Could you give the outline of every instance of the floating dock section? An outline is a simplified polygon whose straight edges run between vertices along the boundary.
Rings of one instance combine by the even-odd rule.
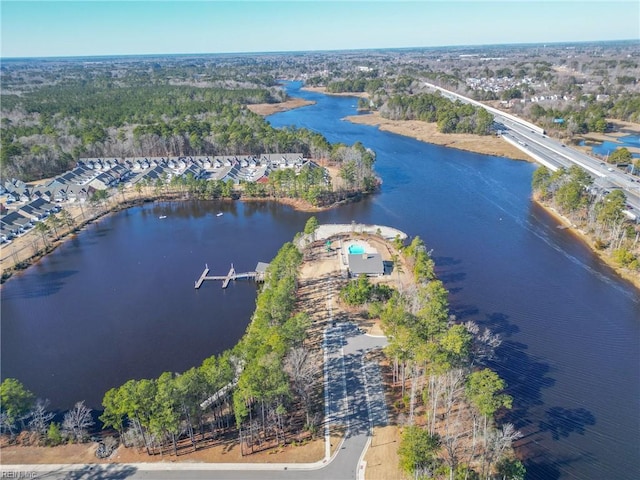
[[[202,284],[207,277],[209,270],[208,266],[205,263],[205,268],[203,272],[199,278],[195,283],[195,289],[199,289]]]
[[[256,271],[237,273],[232,263],[230,269],[226,275],[212,276],[208,275],[209,271],[208,265],[205,264],[205,268],[203,272],[195,283],[195,289],[199,289],[206,280],[222,281],[222,288],[224,289],[228,287],[231,280],[248,279],[258,281],[263,281],[265,272],[269,264],[263,262],[259,262],[255,270]]]

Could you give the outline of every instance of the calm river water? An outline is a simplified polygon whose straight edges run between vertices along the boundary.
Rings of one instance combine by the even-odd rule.
[[[525,435],[517,447],[527,457],[528,479],[631,479],[640,478],[640,299],[637,290],[619,278],[568,231],[557,228],[557,221],[530,202],[530,180],[536,165],[438,147],[340,119],[355,112],[355,99],[302,92],[296,82],[287,86],[293,95],[316,100],[318,104],[268,117],[273,126],[295,125],[322,132],[330,141],[351,144],[358,140],[378,153],[376,168],[384,183],[380,193],[364,201],[316,215],[321,222],[361,222],[387,224],[423,238],[433,253],[439,275],[451,293],[451,306],[459,319],[474,320],[501,334],[504,340],[494,366],[505,379],[516,402],[508,417]],[[38,395],[49,398],[57,408],[66,408],[81,399],[98,408],[104,391],[131,378],[155,377],[165,370],[182,371],[233,345],[243,333],[254,307],[255,286],[237,281],[224,292],[217,283],[206,283],[198,292],[192,287],[207,262],[213,273],[226,273],[232,261],[237,270],[252,269],[258,261],[269,261],[281,245],[302,229],[309,215],[273,204],[191,202],[149,205],[120,212],[92,226],[32,268],[2,286],[2,377],[15,376]]]

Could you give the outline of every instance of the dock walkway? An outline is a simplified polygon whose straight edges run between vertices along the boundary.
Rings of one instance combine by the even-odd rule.
[[[205,268],[203,272],[199,278],[195,283],[195,289],[199,289],[202,284],[207,277],[208,272],[209,274],[209,269],[207,265],[205,263]]]
[[[205,280],[222,281],[222,288],[226,290],[231,280],[246,279],[250,279],[257,280],[261,276],[259,271],[244,272],[240,273],[236,272],[236,271],[232,263],[229,272],[225,275],[208,275],[209,269],[206,264],[203,272],[195,283],[195,289],[199,289],[201,287]]]

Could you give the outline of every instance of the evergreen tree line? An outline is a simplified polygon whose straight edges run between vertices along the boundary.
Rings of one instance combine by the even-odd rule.
[[[258,155],[264,153],[278,153],[299,152],[310,158],[319,158],[328,156],[330,144],[321,134],[305,129],[290,127],[275,129],[260,116],[251,112],[242,105],[222,105],[216,110],[212,109],[208,118],[199,120],[194,118],[169,120],[139,125],[133,129],[133,143],[140,150],[149,151],[143,156],[204,155]]]
[[[274,444],[284,443],[289,435],[297,435],[306,429],[314,431],[319,417],[313,409],[314,379],[318,369],[312,364],[314,360],[303,347],[310,321],[307,313],[294,313],[297,284],[297,271],[303,255],[292,243],[287,243],[280,250],[267,269],[264,285],[256,300],[256,309],[244,336],[234,348],[205,359],[201,365],[180,373],[165,372],[155,379],[130,380],[106,392],[102,402],[104,409],[100,417],[104,429],[115,429],[120,442],[127,446],[144,447],[148,454],[178,454],[181,449],[196,450],[239,435],[244,454]],[[23,429],[29,429],[39,436],[39,444],[54,445],[64,441],[87,441],[93,424],[92,413],[81,401],[66,414],[62,424],[52,422],[53,414],[46,411],[47,402],[34,402],[34,396],[15,379],[5,379],[0,388],[2,404],[0,422],[3,432],[14,436]]]
[[[276,103],[284,100],[286,95],[282,90],[259,88],[238,88],[232,89],[178,85],[96,86],[89,82],[83,82],[75,85],[65,84],[61,85],[43,86],[21,95],[2,94],[2,109],[5,117],[12,110],[19,108],[28,114],[39,114],[44,128],[57,118],[72,119],[78,123],[97,123],[104,126],[119,127],[126,125],[146,123],[154,119],[186,117],[209,113],[212,105],[239,104]]]
[[[322,205],[327,203],[328,196],[332,191],[332,185],[328,174],[324,168],[316,168],[306,165],[297,173],[291,169],[276,170],[270,173],[267,185],[251,182],[246,182],[243,186],[243,195],[250,197],[289,198],[301,198],[313,205]]]
[[[109,390],[103,400],[104,412],[100,418],[106,427],[111,427],[118,431],[126,443],[145,447],[150,454],[170,451],[177,455],[180,441],[185,439],[187,447],[193,450],[239,433],[243,452],[270,441],[284,442],[286,433],[292,429],[300,431],[303,425],[292,420],[295,416],[294,403],[300,400],[290,386],[296,381],[287,373],[286,360],[291,351],[303,343],[309,323],[306,314],[294,314],[297,268],[301,261],[302,255],[290,242],[283,246],[267,269],[266,282],[256,301],[256,310],[244,336],[234,348],[216,356],[206,358],[200,367],[195,367],[181,374],[165,372],[158,379],[130,380],[120,387]]]
[[[403,431],[399,452],[401,468],[414,478],[486,478],[494,473],[499,473],[501,478],[523,479],[524,467],[513,455],[512,442],[521,436],[510,423],[496,429],[493,417],[499,409],[511,407],[512,399],[505,393],[506,385],[496,372],[483,366],[500,342],[499,337],[486,330],[482,331],[473,323],[460,324],[449,314],[448,293],[441,281],[436,278],[433,261],[420,238],[416,236],[410,244],[402,249],[402,254],[415,280],[413,287],[392,293],[386,301],[378,302],[379,289],[370,285],[366,278],[360,278],[342,290],[341,297],[349,303],[371,302],[368,315],[379,318],[389,342],[385,352],[391,363],[391,382],[399,398],[395,405]],[[393,268],[402,268],[396,257]]]
[[[384,81],[379,78],[367,78],[360,76],[356,78],[330,81],[327,85],[327,91],[331,93],[352,93],[367,92],[371,93],[375,92],[384,86]]]
[[[533,174],[532,185],[534,196],[544,203],[552,206],[592,237],[596,248],[607,251],[616,263],[633,271],[640,271],[640,227],[622,212],[626,209],[626,197],[622,189],[614,189],[607,193],[593,186],[593,180],[589,174],[577,166],[572,166],[569,170],[562,168],[554,172],[541,165]]]
[[[490,135],[494,117],[483,108],[477,107],[457,101],[453,102],[439,94],[424,93],[416,95],[395,95],[389,98],[380,108],[381,116],[394,120],[419,120],[432,123],[437,123],[438,130],[443,133],[471,133],[481,135]]]

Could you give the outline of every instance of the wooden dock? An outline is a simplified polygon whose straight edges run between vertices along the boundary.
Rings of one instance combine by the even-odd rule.
[[[235,270],[235,269],[232,263],[229,271],[226,275],[212,276],[208,275],[209,269],[207,265],[205,265],[205,269],[199,278],[195,283],[195,289],[199,289],[206,279],[207,280],[222,281],[222,288],[226,290],[231,280],[246,279],[256,279],[260,275],[257,271],[238,273]]]
[[[232,263],[230,270],[227,275],[223,280],[222,288],[224,289],[227,288],[228,285],[230,281],[235,275],[236,273]]]
[[[208,273],[209,273],[209,269],[207,265],[205,263],[205,268],[199,279],[195,282],[195,289],[199,289],[202,284],[206,278]]]

